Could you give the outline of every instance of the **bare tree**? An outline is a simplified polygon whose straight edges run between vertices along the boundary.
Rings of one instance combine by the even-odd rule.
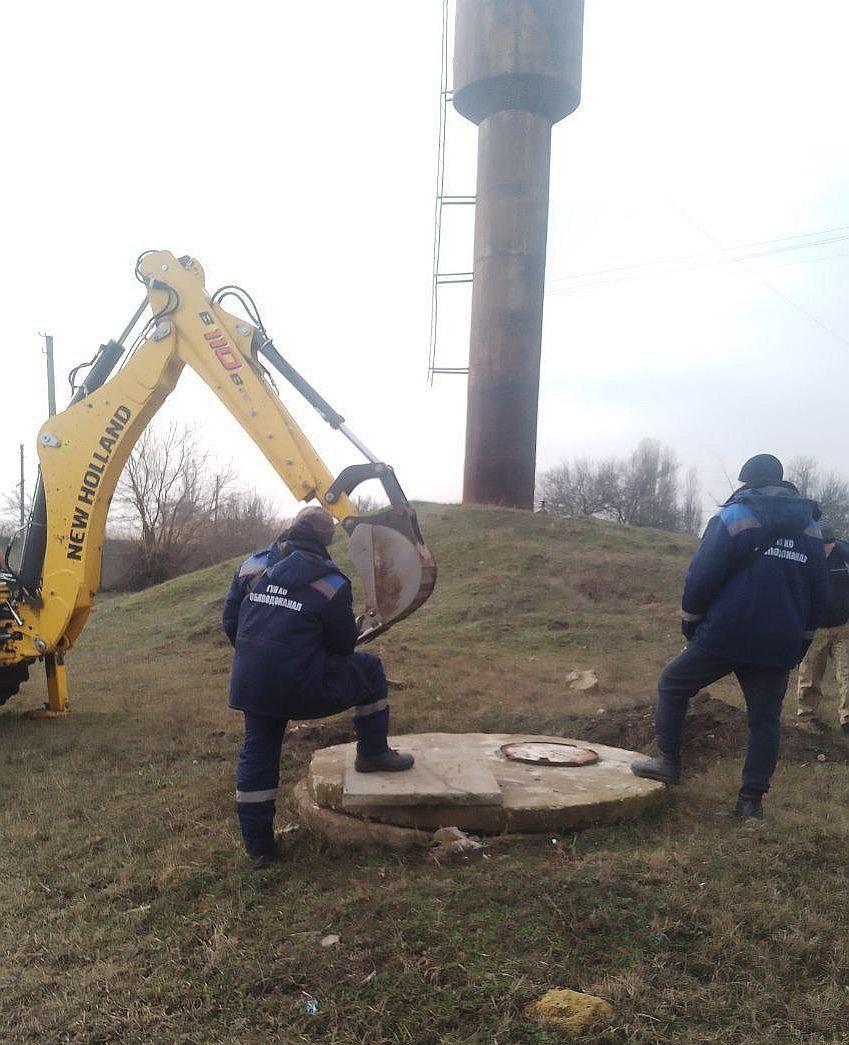
[[[816,499],[821,507],[823,522],[832,527],[839,536],[846,537],[849,533],[849,483],[833,474],[828,474],[819,484]]]
[[[789,463],[787,471],[787,479],[795,485],[803,497],[812,497],[819,480],[817,464],[812,457],[797,457]]]
[[[360,493],[353,496],[352,500],[355,508],[360,515],[367,515],[387,507],[386,500],[372,493]]]
[[[540,496],[548,509],[560,514],[578,516],[606,515],[612,511],[618,499],[618,479],[616,462],[612,460],[597,462],[582,458],[570,463],[565,462],[540,476]]]
[[[681,498],[680,513],[680,529],[684,532],[697,536],[701,532],[703,517],[703,510],[701,489],[695,468],[690,468],[687,473]]]
[[[200,542],[205,560],[211,564],[268,545],[284,528],[283,523],[276,518],[269,501],[254,492],[235,492],[222,497],[216,482],[213,486],[213,507],[208,526],[202,531]],[[221,475],[213,478],[220,480]]]
[[[14,492],[4,494],[0,500],[0,527],[6,532],[14,531],[20,528],[22,514],[25,522],[30,518],[33,500],[31,494],[25,496],[23,506],[21,502],[20,484],[15,484]]]
[[[620,496],[616,509],[619,521],[630,525],[669,530],[677,530],[679,513],[677,505],[677,475],[678,465],[674,451],[655,440],[643,439],[622,468],[620,484]]]
[[[223,492],[233,478],[229,468],[210,473],[208,453],[201,449],[195,429],[171,423],[164,431],[151,427],[144,432],[132,452],[119,482],[116,499],[119,516],[136,538],[137,546],[132,571],[134,583],[140,586],[160,582],[180,572],[188,558],[191,548],[199,543],[214,514],[218,513]]]
[[[570,516],[593,516],[612,519],[624,524],[698,533],[701,522],[700,490],[695,472],[688,473],[682,498],[679,502],[678,464],[674,451],[654,440],[644,439],[626,460],[609,459],[597,462],[584,458],[564,463],[539,477],[539,496],[549,511]]]
[[[813,458],[801,457],[789,462],[787,475],[789,480],[794,483],[802,495],[817,501],[821,509],[823,522],[831,527],[841,536],[849,535],[849,483],[834,472],[822,476]]]

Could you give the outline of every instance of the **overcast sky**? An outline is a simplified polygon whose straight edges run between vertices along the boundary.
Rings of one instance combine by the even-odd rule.
[[[0,464],[0,491],[12,491],[18,474],[18,442],[25,442],[30,482],[35,468],[35,435],[46,414],[45,370],[38,330],[55,335],[59,406],[67,402],[66,371],[120,331],[141,298],[132,267],[139,252],[151,247],[195,255],[206,268],[208,289],[234,281],[252,291],[278,347],[345,417],[364,442],[393,464],[410,497],[450,501],[461,497],[465,415],[465,377],[427,377],[442,0],[364,0],[360,3],[164,2],[130,5],[85,1],[8,6],[4,14],[2,252],[5,453]],[[849,7],[841,0],[586,0],[582,106],[554,129],[538,458],[540,471],[570,456],[625,454],[645,435],[671,444],[685,467],[696,466],[707,494],[722,498],[742,459],[755,452],[813,456],[828,470],[849,471],[844,453],[849,335],[849,138],[847,134]],[[273,471],[213,396],[188,371],[161,414],[197,423],[213,453],[238,465],[242,484],[289,504]],[[473,192],[476,128],[453,116],[446,159],[450,190]],[[438,362],[465,365],[468,341],[467,287],[442,309]],[[335,472],[358,455],[285,389],[284,398]],[[446,261],[470,267],[470,240],[460,218],[446,233]]]

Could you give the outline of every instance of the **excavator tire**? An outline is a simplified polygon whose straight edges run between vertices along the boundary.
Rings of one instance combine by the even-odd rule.
[[[9,698],[17,694],[21,684],[28,680],[29,674],[26,663],[20,663],[0,667],[0,706],[6,703]]]

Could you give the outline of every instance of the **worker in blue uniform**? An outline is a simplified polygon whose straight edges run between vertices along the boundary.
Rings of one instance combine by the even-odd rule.
[[[313,505],[300,511],[289,528],[270,547],[247,558],[234,577],[223,609],[223,627],[235,649],[230,683],[229,706],[244,714],[244,741],[237,763],[236,806],[243,842],[255,868],[262,868],[278,859],[273,829],[282,742],[288,720],[321,718],[353,707],[357,744],[355,767],[358,772],[395,772],[410,769],[414,757],[388,748],[389,708],[386,677],[379,657],[354,651],[359,628],[353,613],[350,581],[329,558],[328,548],[334,533],[334,518],[324,509]]]
[[[690,699],[705,686],[733,673],[742,687],[747,709],[748,743],[735,815],[745,819],[763,819],[762,801],[777,763],[780,738],[780,716],[790,670],[802,660],[814,636],[826,599],[828,578],[817,504],[800,496],[794,485],[783,480],[782,463],[771,454],[760,454],[746,461],[738,477],[742,485],[710,521],[688,568],[682,599],[682,632],[687,640],[686,648],[664,668],[659,678],[655,722],[657,757],[635,761],[631,768],[636,775],[672,784],[679,782],[684,720]]]

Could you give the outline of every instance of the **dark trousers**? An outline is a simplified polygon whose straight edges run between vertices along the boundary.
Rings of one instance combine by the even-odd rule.
[[[658,697],[655,715],[655,725],[658,747],[664,755],[676,759],[681,756],[684,722],[690,700],[704,687],[732,673],[736,676],[744,695],[747,709],[748,741],[742,776],[741,795],[748,797],[760,796],[768,791],[771,777],[776,767],[780,742],[780,715],[789,675],[786,669],[733,663],[702,650],[694,640],[662,670],[658,683]]]
[[[365,653],[355,653],[349,657],[329,658],[325,692],[319,697],[306,702],[290,701],[285,704],[286,719],[244,712],[244,740],[238,759],[236,773],[236,808],[244,845],[250,853],[270,852],[274,845],[273,823],[279,778],[280,758],[284,733],[289,719],[316,719],[335,714],[353,707],[358,751],[363,754],[376,754],[386,750],[389,719],[386,678],[379,657]]]

